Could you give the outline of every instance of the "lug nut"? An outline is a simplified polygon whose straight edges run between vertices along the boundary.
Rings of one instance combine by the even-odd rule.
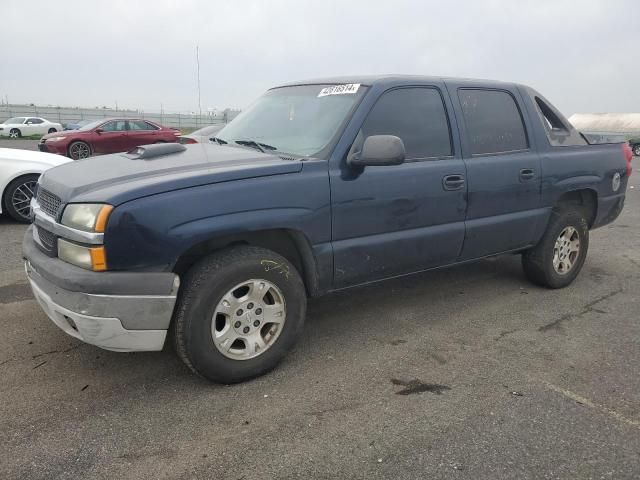
[[[243,310],[241,309],[240,308],[237,312],[237,316],[241,316],[243,314]]]
[[[259,320],[255,320],[253,323],[254,326],[257,327],[258,327],[260,323]]]
[[[261,308],[257,308],[255,311],[256,316],[257,315],[261,315],[262,314],[262,310]]]
[[[236,321],[234,325],[235,328],[239,328],[241,326],[241,322],[240,321]]]
[[[248,303],[246,307],[248,309],[252,309],[254,305],[253,303]]]
[[[251,329],[247,326],[248,327],[244,327],[243,332],[243,333],[247,334],[250,330]]]

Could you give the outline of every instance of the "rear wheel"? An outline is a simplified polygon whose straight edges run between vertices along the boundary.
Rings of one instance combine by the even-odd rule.
[[[39,176],[40,175],[25,175],[14,180],[7,186],[2,199],[7,213],[15,220],[24,223],[30,222],[30,204]]]
[[[91,151],[90,147],[86,142],[80,141],[76,141],[71,143],[68,149],[68,156],[73,159],[76,160],[87,158],[91,155]]]
[[[49,128],[48,133],[49,134],[57,132],[57,129],[55,128]]]
[[[522,261],[524,272],[528,279],[534,283],[550,288],[562,288],[572,283],[579,273],[586,258],[589,242],[589,229],[585,214],[580,209],[566,209],[554,210],[547,229],[538,245],[523,254]]]
[[[295,343],[302,331],[306,310],[306,292],[300,276],[293,265],[276,253],[259,247],[240,246],[205,257],[191,268],[183,280],[179,300],[174,313],[173,334],[177,353],[190,369],[208,379],[220,383],[237,383],[263,374],[274,368],[284,357]]]
[[[635,144],[637,145],[634,145],[632,150],[634,155],[636,156],[640,156],[640,144]]]
[[[9,135],[10,138],[20,138],[22,135],[20,130],[16,128],[14,128],[10,130]]]

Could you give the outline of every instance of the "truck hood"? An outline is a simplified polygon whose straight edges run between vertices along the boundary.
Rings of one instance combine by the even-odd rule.
[[[66,164],[49,170],[40,179],[40,186],[61,198],[61,202],[105,202],[115,206],[137,198],[179,189],[222,182],[266,176],[300,172],[303,163],[295,160],[284,160],[279,157],[249,149],[208,144],[187,145],[185,151],[144,159],[125,154],[118,154],[99,156]]]

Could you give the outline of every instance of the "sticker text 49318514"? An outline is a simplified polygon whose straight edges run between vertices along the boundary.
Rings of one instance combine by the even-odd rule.
[[[335,85],[324,88],[319,92],[318,97],[322,97],[330,95],[355,94],[358,90],[361,84],[344,84],[342,85]]]

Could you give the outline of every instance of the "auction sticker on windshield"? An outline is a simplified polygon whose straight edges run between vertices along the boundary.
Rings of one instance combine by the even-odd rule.
[[[361,84],[344,84],[342,85],[335,85],[328,87],[322,89],[317,96],[322,97],[330,95],[352,94],[356,94]]]

